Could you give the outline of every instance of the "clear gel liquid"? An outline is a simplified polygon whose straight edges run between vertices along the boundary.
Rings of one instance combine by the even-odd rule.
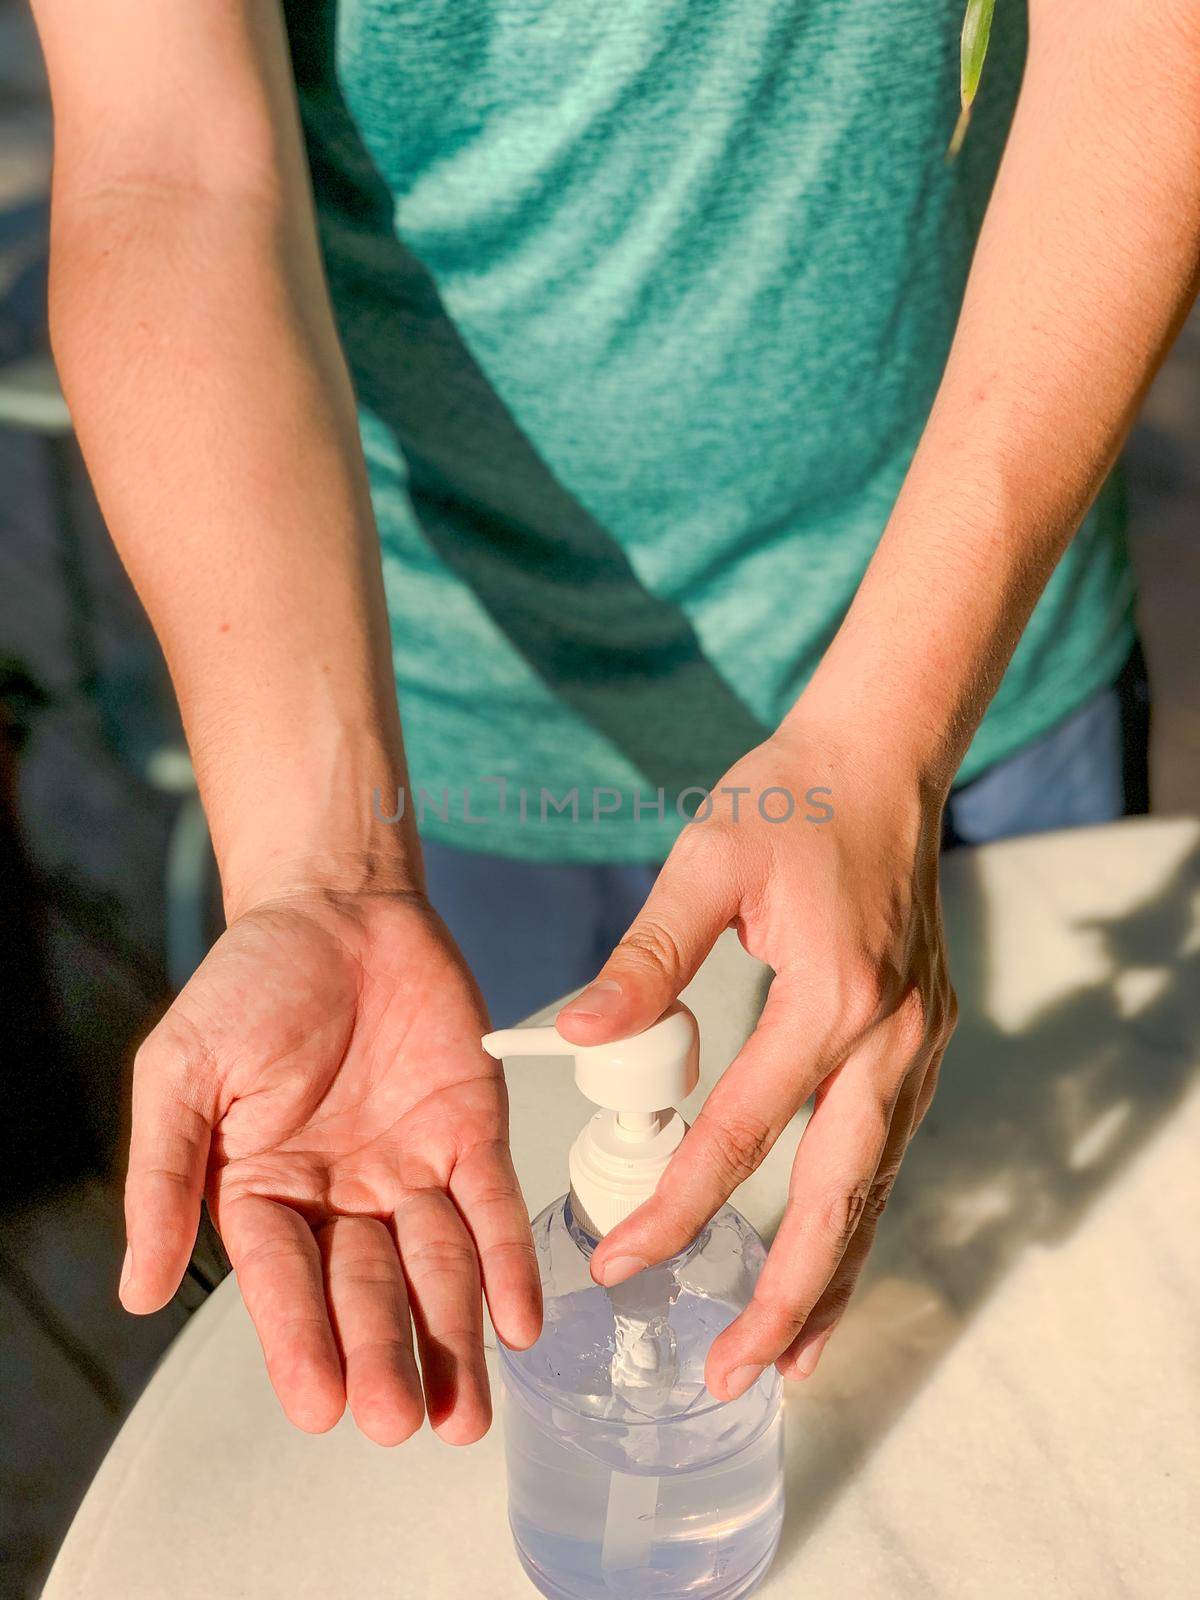
[[[711,1342],[747,1300],[763,1256],[761,1243],[738,1214],[726,1207],[689,1253],[610,1292],[592,1284],[586,1264],[592,1242],[573,1225],[568,1204],[560,1201],[534,1223],[546,1294],[546,1328],[536,1347],[524,1354],[502,1350],[502,1417],[506,1440],[510,1519],[519,1557],[534,1584],[552,1600],[728,1600],[747,1593],[766,1572],[778,1544],[783,1514],[780,1380],[772,1370],[734,1403],[717,1404],[703,1386],[703,1367]]]

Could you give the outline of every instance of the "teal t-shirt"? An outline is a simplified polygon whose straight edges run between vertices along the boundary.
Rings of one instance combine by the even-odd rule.
[[[835,632],[882,532],[941,377],[977,235],[1015,101],[1026,44],[1023,7],[1001,3],[975,119],[960,159],[943,161],[957,106],[957,45],[964,0],[291,0],[289,25],[330,284],[359,399],[393,629],[395,666],[415,792],[427,834],[469,848],[545,860],[661,859],[696,797],[786,714]],[[1110,484],[1053,577],[961,770],[964,780],[1047,729],[1117,673],[1132,641],[1132,594],[1117,486]]]

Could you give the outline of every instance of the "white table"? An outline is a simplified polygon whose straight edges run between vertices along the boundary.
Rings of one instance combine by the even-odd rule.
[[[787,1399],[788,1515],[780,1557],[761,1594],[819,1600],[943,1596],[951,1600],[1124,1596],[1161,1600],[1192,1593],[1200,1571],[1197,1210],[1200,1205],[1200,825],[1153,820],[990,847],[946,862],[944,898],[963,1016],[934,1107],[910,1155],[858,1297],[810,1386],[792,1386]],[[228,1281],[183,1331],[111,1450],[73,1524],[45,1591],[46,1600],[376,1600],[528,1600],[533,1595],[508,1545],[500,1436],[459,1452],[424,1434],[394,1453],[367,1444],[347,1420],[321,1439],[291,1430],[280,1415],[235,1286]],[[588,1110],[561,1064],[541,1060],[512,1071],[516,1161],[533,1211],[564,1189],[567,1144]],[[764,976],[726,935],[687,995],[701,1021],[707,1085],[731,1058],[760,1005]],[[740,1193],[739,1206],[764,1230],[776,1216],[797,1128]]]

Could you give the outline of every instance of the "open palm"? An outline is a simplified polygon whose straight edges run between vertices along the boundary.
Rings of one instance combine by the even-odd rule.
[[[502,1075],[478,1044],[487,1023],[482,1001],[446,929],[419,896],[309,894],[254,907],[226,932],[138,1054],[126,1208],[130,1250],[120,1292],[128,1310],[157,1310],[176,1289],[194,1240],[201,1193],[206,1195],[261,1340],[271,1379],[289,1418],[312,1432],[331,1427],[348,1402],[362,1430],[381,1443],[398,1443],[420,1425],[424,1410],[443,1439],[466,1444],[487,1430],[491,1408],[482,1350],[481,1282],[498,1335],[517,1348],[533,1342],[540,1328],[540,1297],[527,1217],[508,1151],[506,1095]]]

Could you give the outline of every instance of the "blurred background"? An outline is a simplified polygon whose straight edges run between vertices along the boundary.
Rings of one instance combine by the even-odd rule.
[[[48,357],[45,304],[51,124],[36,39],[21,0],[0,0],[0,871],[5,913],[0,930],[0,1013],[5,1018],[0,1154],[0,1600],[34,1597],[89,1478],[162,1352],[222,1270],[210,1242],[171,1307],[149,1320],[126,1317],[114,1292],[124,1245],[120,1193],[129,1076],[134,1052],[218,924],[205,836],[160,654],[101,525]],[[1133,551],[1141,582],[1141,622],[1153,689],[1152,803],[1156,813],[1195,813],[1200,792],[1200,652],[1194,615],[1200,586],[1200,322],[1193,318],[1154,387],[1127,455]]]

